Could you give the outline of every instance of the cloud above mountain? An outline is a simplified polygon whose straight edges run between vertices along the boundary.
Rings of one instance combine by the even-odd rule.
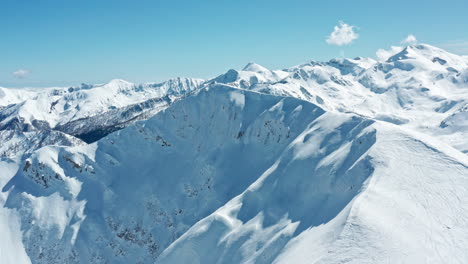
[[[386,60],[393,55],[394,55],[402,50],[402,47],[398,46],[392,46],[388,49],[378,49],[376,52],[376,56],[379,60],[384,61]]]
[[[351,44],[353,41],[359,38],[359,34],[357,33],[356,32],[356,27],[352,25],[347,24],[340,20],[339,24],[334,27],[334,31],[327,37],[326,42],[331,45],[342,46]]]
[[[21,79],[25,78],[30,74],[30,70],[24,69],[17,69],[19,70],[12,72],[13,76],[19,79]]]
[[[417,39],[416,38],[413,34],[409,34],[406,38],[401,41],[401,44],[406,45],[410,45],[415,44],[417,43]]]

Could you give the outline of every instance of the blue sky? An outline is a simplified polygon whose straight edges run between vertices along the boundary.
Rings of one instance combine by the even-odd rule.
[[[11,87],[31,86],[35,87],[76,85],[82,83],[103,83],[115,78],[120,78],[135,82],[153,82],[179,76],[209,78],[222,73],[231,68],[240,68],[248,62],[253,61],[272,69],[284,68],[312,60],[328,60],[335,57],[375,56],[376,49],[397,45],[409,34],[414,34],[419,42],[433,44],[459,54],[468,54],[468,1],[399,1],[312,1],[308,0],[232,1],[219,0],[215,1],[157,1],[83,0],[79,1],[25,0],[0,0],[0,86]],[[348,45],[341,46],[331,45],[325,41],[340,21],[352,25],[359,36]]]

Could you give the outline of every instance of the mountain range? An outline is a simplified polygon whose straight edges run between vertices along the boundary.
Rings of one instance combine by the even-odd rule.
[[[271,70],[251,62],[241,70],[232,69],[212,79],[175,78],[162,83],[135,84],[122,80],[113,80],[106,84],[83,84],[77,87],[31,88],[0,88],[0,239],[0,263],[11,263],[465,263],[468,258],[468,84],[468,57],[456,55],[427,44],[416,44],[405,47],[384,60],[367,58],[333,59],[327,62],[312,61],[282,70]]]

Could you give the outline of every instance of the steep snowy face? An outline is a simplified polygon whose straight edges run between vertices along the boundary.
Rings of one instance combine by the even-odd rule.
[[[302,263],[310,261],[318,263],[336,263],[350,258],[357,263],[393,260],[438,263],[453,255],[466,260],[468,195],[463,187],[467,185],[468,158],[463,154],[429,137],[409,133],[394,125],[349,114],[326,112],[315,105],[299,99],[262,94],[221,85],[214,85],[176,103],[147,120],[113,133],[90,145],[71,147],[47,147],[37,150],[23,163],[15,176],[2,190],[8,192],[6,207],[19,212],[24,248],[33,263],[130,263]],[[421,242],[420,238],[430,238],[432,242]]]
[[[336,140],[330,145],[327,130],[330,126],[330,118],[324,114],[312,126],[297,138],[262,176],[245,191],[212,214],[200,221],[163,252],[157,263],[387,263],[391,262],[402,263],[463,263],[468,256],[464,246],[468,241],[467,217],[468,208],[466,192],[468,161],[466,156],[448,146],[431,144],[429,139],[407,134],[394,126],[383,123],[361,123],[354,119],[341,119],[334,135],[348,130],[348,137]]]
[[[110,135],[91,145],[68,148],[48,147],[40,149],[21,165],[21,169],[4,190],[10,192],[6,206],[21,211],[21,227],[26,234],[23,238],[27,253],[35,263],[57,263],[72,260],[82,263],[98,263],[102,259],[116,264],[136,261],[151,263],[167,247],[191,226],[242,192],[260,176],[277,158],[286,147],[315,119],[325,112],[316,106],[301,100],[259,94],[217,85],[200,91],[198,95],[180,101],[146,121],[134,125]],[[39,205],[48,203],[67,211],[58,210],[54,213]]]

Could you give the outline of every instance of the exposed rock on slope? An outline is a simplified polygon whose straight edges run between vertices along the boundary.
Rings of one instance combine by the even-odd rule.
[[[80,138],[88,142],[93,142],[106,135],[127,126],[137,120],[144,119],[165,108],[176,99],[189,94],[198,88],[203,80],[184,78],[178,78],[157,84],[143,84],[137,85],[121,80],[114,80],[104,85],[84,85],[80,87],[62,88],[53,88],[42,90],[26,90],[22,100],[18,99],[20,93],[13,89],[4,95],[4,102],[20,101],[14,104],[6,105],[0,110],[0,130],[33,131],[57,130]]]

